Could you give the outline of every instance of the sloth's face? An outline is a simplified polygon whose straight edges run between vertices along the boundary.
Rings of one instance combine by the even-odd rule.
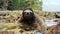
[[[29,19],[33,17],[34,14],[33,11],[29,10],[25,10],[23,13],[23,17],[27,19],[28,17]]]
[[[32,11],[30,10],[25,10],[24,13],[26,17],[27,15],[27,17],[32,15]]]

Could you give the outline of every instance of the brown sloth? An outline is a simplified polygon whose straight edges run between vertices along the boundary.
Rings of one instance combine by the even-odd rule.
[[[27,8],[25,9],[24,9],[20,18],[21,19],[18,19],[17,23],[21,29],[25,30],[26,31],[37,30],[41,32],[45,30],[44,28],[44,24],[42,20],[40,19],[38,15],[35,14],[31,8]]]

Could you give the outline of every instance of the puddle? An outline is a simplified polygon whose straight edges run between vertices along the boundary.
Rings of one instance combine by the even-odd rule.
[[[54,22],[54,20],[59,20],[57,19],[52,19],[50,20],[45,20],[45,24],[49,27],[50,26],[57,25],[57,22]]]

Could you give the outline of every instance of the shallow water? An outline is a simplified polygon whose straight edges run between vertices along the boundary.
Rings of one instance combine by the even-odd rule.
[[[54,22],[50,20],[46,21],[45,20],[45,24],[49,27],[50,26],[57,25],[57,22]]]

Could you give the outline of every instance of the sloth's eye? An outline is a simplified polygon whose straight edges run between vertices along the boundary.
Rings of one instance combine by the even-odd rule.
[[[29,14],[28,12],[27,15]]]

